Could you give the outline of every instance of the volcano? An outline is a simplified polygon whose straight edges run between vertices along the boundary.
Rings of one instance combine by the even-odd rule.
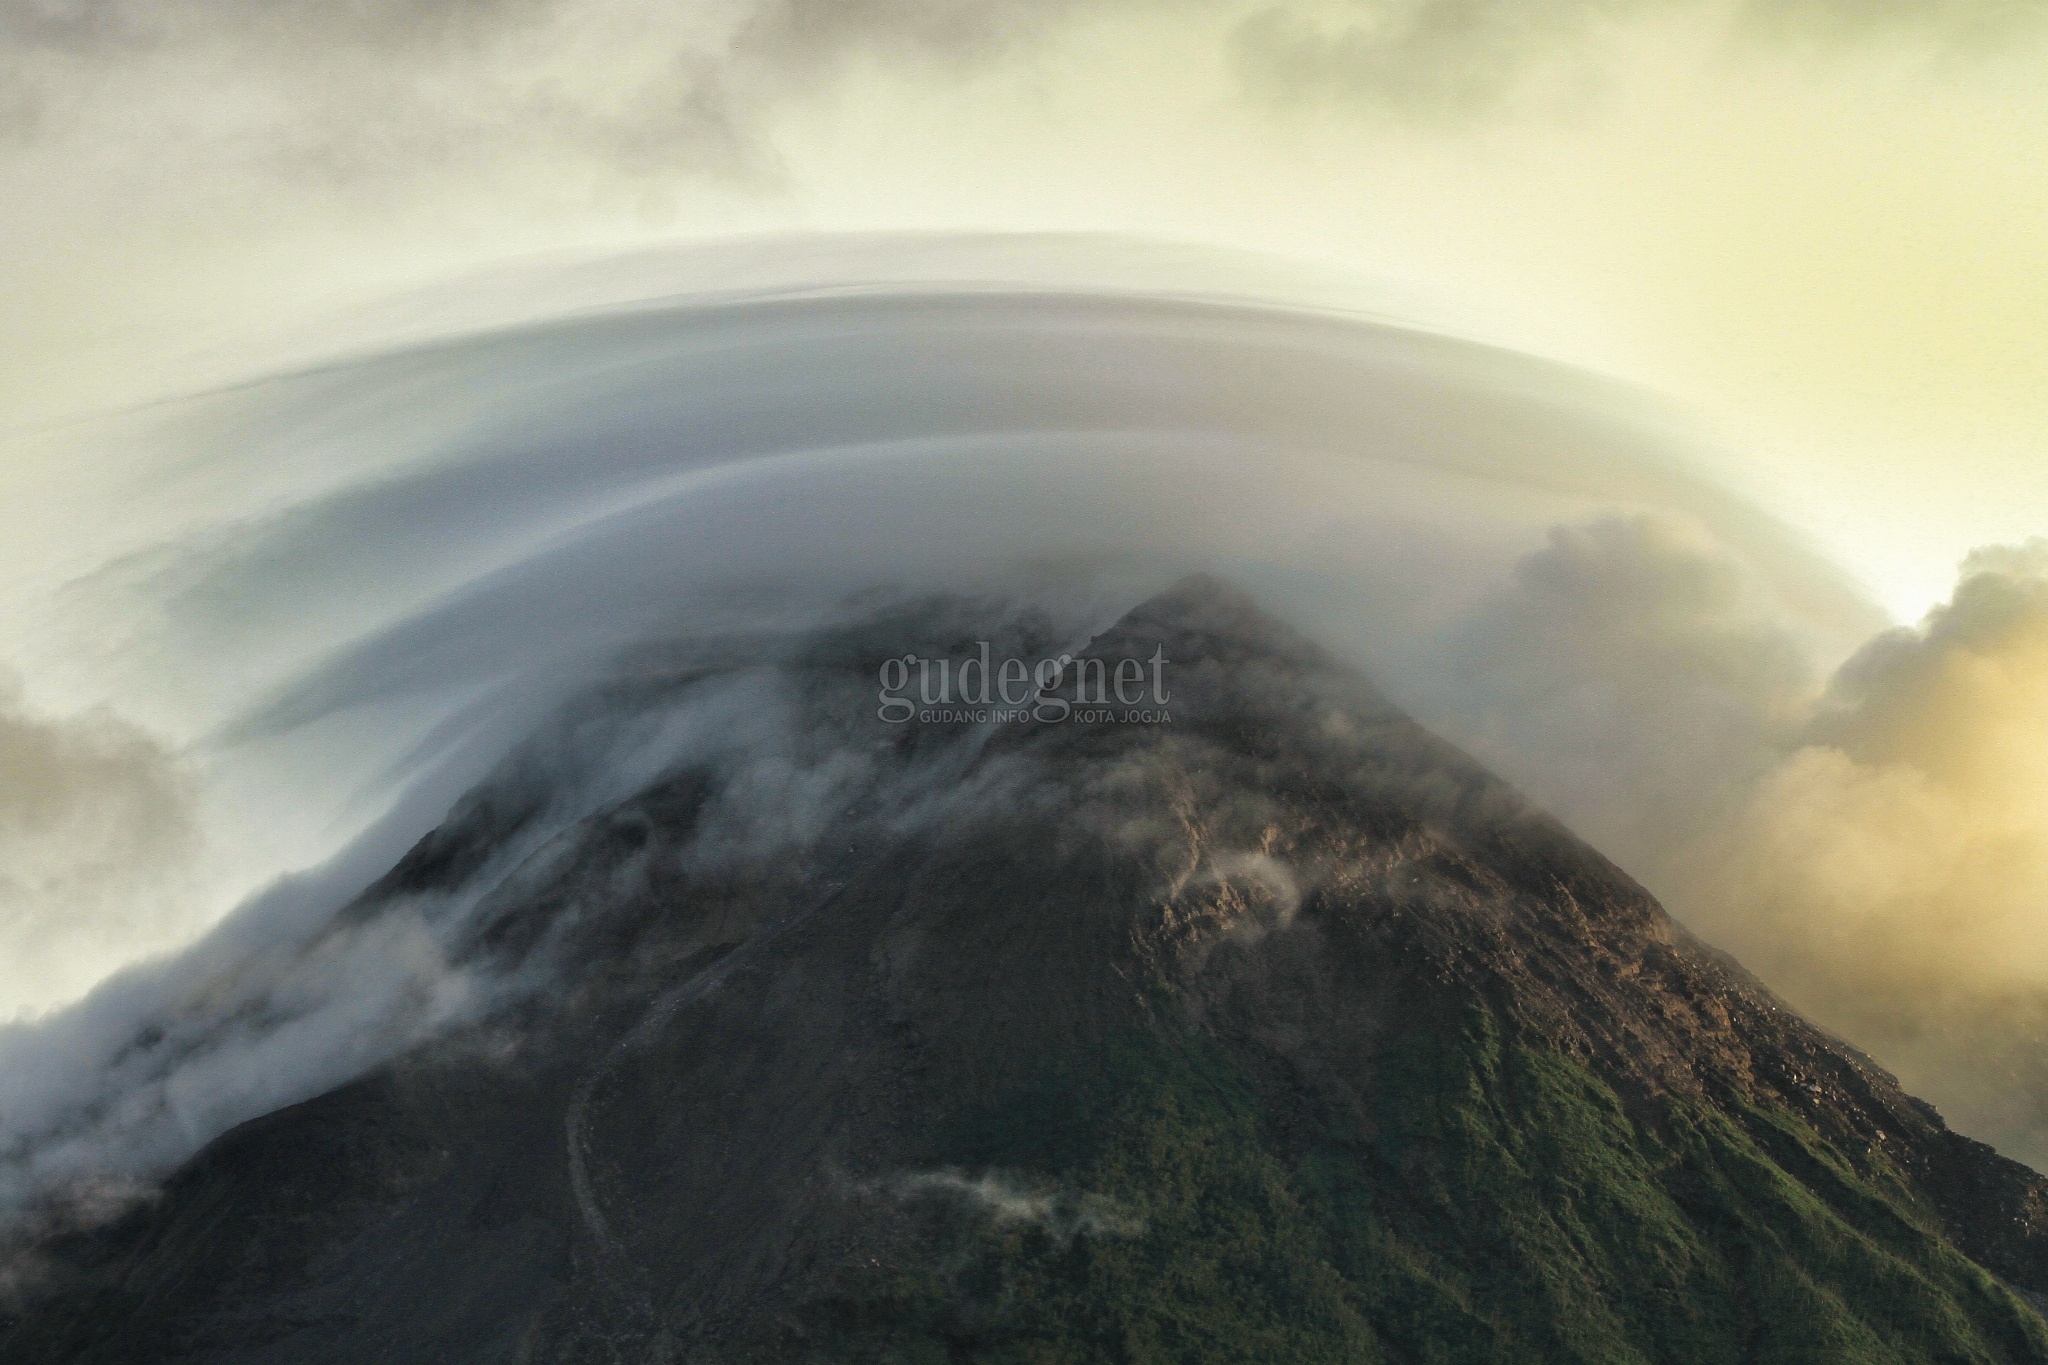
[[[651,648],[481,785],[326,932],[431,904],[452,960],[494,986],[491,1009],[349,1084],[228,1131],[115,1219],[46,1236],[35,1285],[0,1318],[5,1362],[1406,1362],[1892,1362],[2048,1360],[2048,1184],[1956,1132],[1870,1060],[1801,1018],[1727,957],[1689,936],[1623,871],[1227,585],[1191,578],[1072,649],[1048,620],[959,599],[897,604],[795,639]],[[774,754],[667,764],[629,794],[542,837],[554,757],[580,724],[677,713],[710,698],[777,709]],[[876,669],[890,658],[965,659],[986,643],[1000,659],[1078,658],[1040,695],[1069,705],[891,722],[876,712]],[[1087,709],[1085,661],[1164,661],[1161,706]]]

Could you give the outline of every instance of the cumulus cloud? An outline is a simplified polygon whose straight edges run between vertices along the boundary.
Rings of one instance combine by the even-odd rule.
[[[199,844],[192,779],[162,742],[105,709],[67,716],[40,715],[24,703],[18,681],[0,671],[0,963],[0,1015],[62,1000],[90,985],[104,970],[110,942],[137,954],[169,945],[191,929],[183,883]]]
[[[2038,1164],[2048,1157],[2048,786],[2048,543],[1978,551],[1967,560],[1953,597],[1917,627],[1883,632],[1825,680],[1762,582],[1708,538],[1655,520],[1635,519],[1564,529],[1465,630],[1436,719],[1651,885],[1683,919],[1736,954],[1796,1004],[1878,1056],[1963,1126]]]
[[[1751,785],[1774,768],[1817,697],[1821,684],[1811,645],[1795,631],[1768,581],[1697,528],[1671,518],[1645,515],[1555,527],[1546,546],[1517,565],[1513,586],[1457,627],[1440,664],[1442,699],[1431,707],[1455,725],[1461,739],[1510,772],[1541,774],[1541,795],[1558,800],[1609,854],[1632,866],[1654,860],[1673,837],[1742,804]]]
[[[2048,791],[2048,545],[1981,551],[1966,562],[1956,594],[1917,628],[1882,635],[1840,671],[1802,743],[1759,786],[1747,811],[1706,843],[1689,897],[1707,924],[1748,948],[1756,966],[1827,1020],[1894,1064],[1975,1131],[1991,1133],[2038,1164],[2048,1157]]]

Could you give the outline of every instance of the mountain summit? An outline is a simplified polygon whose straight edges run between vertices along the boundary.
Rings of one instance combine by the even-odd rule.
[[[0,1361],[311,1365],[315,1362],[1816,1362],[2048,1361],[2048,1333],[2029,1298],[2048,1289],[2048,1184],[1955,1132],[1870,1061],[1801,1019],[1727,958],[1694,940],[1626,875],[1326,655],[1220,583],[1190,579],[1074,649],[1045,621],[954,600],[900,606],[794,641],[651,650],[476,791],[337,923],[433,904],[451,960],[496,986],[496,1005],[471,1024],[344,1087],[229,1131],[116,1222],[49,1240],[40,1289],[0,1317]],[[720,739],[556,831],[544,828],[565,734],[683,714]],[[949,689],[981,658],[1036,688],[1024,706],[890,723],[877,713],[876,680],[889,660],[947,661]],[[1089,706],[1088,687],[1123,677],[1144,702]]]

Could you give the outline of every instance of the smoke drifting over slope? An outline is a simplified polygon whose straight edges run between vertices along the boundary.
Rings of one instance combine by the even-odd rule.
[[[185,956],[119,976],[74,1008],[0,1034],[2,1196],[17,1213],[58,1189],[147,1180],[235,1122],[324,1089],[534,986],[450,968],[448,945],[484,898],[552,858],[555,835],[693,755],[733,774],[729,848],[792,848],[863,779],[835,718],[787,708],[775,684],[775,649],[939,590],[1013,602],[1050,641],[1077,641],[1191,569],[1224,575],[1372,673],[1396,700],[1548,805],[1799,1004],[1852,1035],[1972,1130],[2037,1161],[2048,1148],[2039,1114],[2000,1099],[2007,1063],[1984,1049],[2028,1039],[2048,983],[2038,911],[2048,893],[2048,823],[2025,761],[2041,753],[2048,605],[2038,549],[1979,556],[1953,604],[1919,631],[1881,635],[1835,673],[1882,619],[1792,534],[1688,470],[1686,437],[1649,402],[1579,372],[1385,322],[1223,299],[1088,287],[895,285],[935,243],[864,243],[860,271],[562,317],[318,368],[207,399],[182,415],[170,456],[143,463],[134,486],[165,509],[60,596],[49,619],[109,653],[134,709],[195,742],[224,819],[358,833],[323,871],[260,894]],[[331,921],[478,779],[538,728],[509,790],[526,793],[503,862],[365,923]],[[683,705],[619,703],[654,646],[723,661]],[[977,801],[935,773],[899,803]]]

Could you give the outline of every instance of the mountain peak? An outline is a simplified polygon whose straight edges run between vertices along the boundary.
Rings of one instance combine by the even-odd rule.
[[[1047,625],[963,603],[924,604],[747,665],[676,662],[634,705],[698,709],[708,741],[545,841],[522,834],[548,802],[480,794],[348,915],[358,922],[508,862],[450,941],[499,980],[544,983],[474,1030],[226,1135],[123,1221],[49,1249],[56,1289],[0,1331],[8,1358],[86,1360],[1686,1360],[1891,1361],[2048,1359],[2048,1330],[2012,1290],[2048,1290],[2044,1182],[1949,1130],[1877,1068],[1806,1023],[1672,922],[1639,885],[1322,651],[1218,579],[1190,577],[1139,606],[1076,652]],[[1069,667],[1048,671],[1041,694],[1078,705],[987,721],[878,717],[893,658],[1031,670],[1063,655],[1171,696],[1082,713]]]

